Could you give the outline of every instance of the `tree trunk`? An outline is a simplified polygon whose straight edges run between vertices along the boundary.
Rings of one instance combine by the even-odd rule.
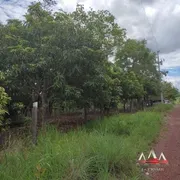
[[[84,121],[87,122],[87,107],[84,107]]]
[[[138,103],[136,98],[134,101],[134,108],[136,112],[138,109]]]
[[[142,110],[144,110],[144,99],[142,99]]]
[[[47,106],[48,108],[47,99],[46,84],[46,79],[44,79],[43,86],[42,95],[41,93],[42,107],[42,123],[45,124],[46,122]]]
[[[105,104],[103,110],[104,108],[104,115],[106,116],[110,115],[109,114],[110,109],[108,105]]]
[[[44,93],[43,91],[41,95],[42,105],[42,112],[41,113],[42,117],[40,118],[42,118],[42,122],[44,125],[45,121],[45,100]]]
[[[101,105],[100,110],[100,117],[101,119],[104,118],[104,110],[103,105]]]
[[[137,102],[138,110],[141,110],[142,104],[141,103],[141,99],[139,98],[138,97]]]
[[[151,104],[151,108],[153,106],[153,102],[154,101],[150,100]]]
[[[32,93],[32,102],[35,102],[35,94],[33,90]]]
[[[132,106],[133,100],[131,98],[130,103],[130,112],[132,112]]]
[[[124,100],[123,105],[123,109],[125,113],[126,110],[126,102]]]
[[[96,114],[96,108],[97,107],[93,106],[93,114]]]
[[[52,114],[52,112],[53,102],[49,101],[48,106],[48,115],[51,116]]]

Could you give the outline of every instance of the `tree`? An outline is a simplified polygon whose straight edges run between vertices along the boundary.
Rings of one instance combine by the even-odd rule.
[[[31,108],[33,102],[38,100],[42,116],[42,123],[47,122],[47,114],[51,113],[54,106],[61,106],[63,110],[72,107],[75,109],[84,109],[84,119],[87,120],[87,112],[89,108],[93,107],[100,110],[102,115],[111,108],[115,108],[121,100],[125,104],[130,102],[130,110],[134,102],[138,101],[139,105],[145,101],[149,100],[151,96],[156,94],[160,88],[159,79],[160,75],[157,69],[156,54],[146,47],[146,40],[140,41],[132,39],[127,39],[125,30],[118,25],[114,16],[108,10],[100,10],[96,11],[92,9],[85,11],[83,6],[78,4],[75,11],[70,13],[60,10],[56,12],[51,11],[48,7],[54,5],[56,1],[46,0],[41,2],[30,4],[24,20],[10,19],[6,25],[0,25],[0,69],[3,73],[5,78],[1,85],[12,99],[8,109],[10,109],[20,103],[24,109]],[[109,62],[110,57],[115,57],[115,62]]]
[[[4,88],[0,86],[0,125],[1,125],[4,119],[4,115],[8,112],[7,111],[6,107],[10,99],[6,92],[5,93],[5,89]],[[4,78],[1,72],[0,74],[0,80],[1,82]]]
[[[179,94],[179,90],[172,85],[173,84],[169,82],[165,82],[165,80],[162,84],[162,87],[164,98],[170,100],[174,101],[178,96]]]
[[[139,41],[132,39],[127,39],[127,40],[122,48],[117,49],[116,58],[116,65],[122,68],[124,72],[128,72],[130,71],[134,72],[139,82],[143,87],[143,92],[141,97],[137,96],[139,100],[142,96],[144,100],[148,100],[150,96],[156,94],[159,88],[159,76],[160,76],[157,70],[156,64],[156,57],[155,53],[151,52],[146,46],[146,41]]]
[[[124,112],[125,110],[125,106],[128,100],[130,100],[130,112],[132,109],[132,101],[133,99],[137,99],[141,98],[144,94],[143,84],[141,84],[136,75],[133,71],[128,71],[123,73],[121,82],[122,92],[121,98],[124,104]]]
[[[1,60],[6,63],[2,70],[5,72],[8,86],[7,87],[10,94],[14,97],[14,92],[23,92],[21,93],[16,93],[17,100],[22,101],[27,106],[33,102],[38,100],[40,105],[42,108],[42,121],[45,122],[45,117],[48,107],[53,105],[58,98],[60,102],[67,101],[75,101],[78,107],[83,107],[85,112],[87,108],[96,101],[96,97],[100,95],[105,98],[103,101],[107,101],[109,92],[103,88],[110,88],[111,84],[107,85],[107,69],[108,55],[113,53],[115,46],[122,44],[124,37],[124,31],[114,22],[115,18],[107,11],[95,11],[91,10],[85,13],[83,6],[77,5],[77,10],[69,14],[62,11],[53,14],[43,8],[43,4],[39,3],[36,3],[29,6],[28,12],[25,16],[25,21],[11,20],[6,26],[2,28],[5,35],[3,49],[6,49],[5,57]],[[102,104],[100,101],[98,104]],[[94,90],[99,89],[100,91]],[[13,64],[13,66],[8,65]]]

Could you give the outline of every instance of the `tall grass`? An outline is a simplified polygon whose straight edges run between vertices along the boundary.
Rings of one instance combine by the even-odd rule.
[[[158,134],[162,121],[162,114],[158,112],[139,112],[132,115],[118,115],[100,120],[92,121],[77,131],[72,131],[65,134],[59,132],[53,127],[47,127],[46,133],[40,132],[38,139],[38,144],[35,148],[31,146],[22,148],[22,141],[19,146],[18,143],[1,155],[0,164],[0,180],[32,180],[36,179],[51,180],[117,180],[121,179],[126,180],[134,180],[143,179],[136,164],[137,157],[142,151],[146,152],[149,148],[149,146]],[[12,151],[15,147],[16,151]]]
[[[148,111],[150,111],[153,112],[151,111],[156,112],[161,112],[162,113],[170,111],[173,107],[175,105],[171,104],[157,104],[159,105],[155,105],[146,109]]]
[[[180,97],[177,97],[175,101],[175,104],[179,105],[180,103]]]

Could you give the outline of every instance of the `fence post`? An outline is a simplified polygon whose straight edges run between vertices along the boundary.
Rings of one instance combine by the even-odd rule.
[[[37,116],[38,106],[38,102],[34,102],[33,104],[32,113],[32,140],[33,144],[35,144],[36,146],[37,142]]]

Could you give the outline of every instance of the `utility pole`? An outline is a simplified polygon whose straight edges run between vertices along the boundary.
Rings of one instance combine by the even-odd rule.
[[[162,82],[161,75],[160,65],[162,65],[162,60],[159,59],[159,51],[157,51],[157,59],[158,69],[160,77],[159,76],[160,80],[159,78],[160,86],[160,91],[161,103],[164,103],[164,99],[163,94],[161,82]]]

